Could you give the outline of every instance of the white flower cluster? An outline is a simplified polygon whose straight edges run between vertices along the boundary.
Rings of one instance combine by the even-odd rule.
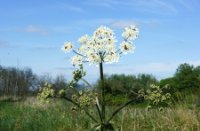
[[[116,44],[115,44],[117,41],[113,31],[111,29],[104,26],[100,26],[100,27],[96,29],[92,36],[86,35],[83,36],[78,39],[78,41],[81,45],[78,51],[73,50],[74,53],[76,53],[76,56],[72,57],[72,63],[73,65],[77,65],[81,64],[86,61],[91,63],[92,64],[98,64],[103,62],[108,63],[118,62],[121,53],[128,53],[132,52],[135,48],[135,47],[132,42],[132,41],[136,39],[138,35],[138,29],[134,26],[130,26],[125,28],[123,33],[122,35],[124,39],[124,41],[120,44],[120,48],[116,50]],[[63,51],[66,52],[72,49],[72,43],[70,42],[66,42],[62,48]]]
[[[72,43],[70,42],[65,42],[61,49],[61,50],[65,52],[65,53],[71,50],[72,48]]]
[[[129,26],[125,28],[123,33],[122,34],[123,38],[127,41],[132,40],[134,40],[138,37],[139,29],[135,27],[137,26],[132,25],[130,26]]]
[[[125,28],[123,33],[122,34],[123,39],[124,37],[124,41],[120,44],[120,48],[123,53],[126,54],[134,51],[135,49],[135,47],[133,43],[131,42],[134,40],[138,37],[139,32],[138,28],[135,27],[137,26],[132,25],[130,26],[129,26]]]
[[[72,57],[71,60],[71,61],[73,65],[77,65],[82,64],[83,57],[79,55],[76,55]]]

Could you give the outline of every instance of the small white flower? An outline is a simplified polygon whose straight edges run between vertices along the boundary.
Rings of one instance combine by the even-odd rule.
[[[72,48],[73,47],[71,42],[65,42],[61,49],[62,51],[67,52],[71,50]]]
[[[87,43],[88,39],[89,41],[89,36],[87,35],[83,35],[85,36],[80,37],[78,41],[79,43],[83,44]]]
[[[126,54],[131,52],[134,51],[135,47],[132,43],[124,41],[120,44],[120,48],[123,53]]]
[[[78,55],[74,56],[73,56],[71,60],[71,61],[74,66],[82,64],[83,60],[83,57]]]
[[[113,63],[114,62],[118,62],[119,60],[119,54],[114,52],[115,51],[111,52],[105,56],[104,61],[109,64]]]
[[[108,52],[112,52],[116,50],[115,45],[116,44],[108,44],[103,48],[106,48],[107,52],[108,54]]]
[[[123,38],[126,40],[134,40],[138,37],[139,31],[140,30],[133,25],[132,25],[130,26],[129,26],[125,28],[123,33],[122,34]]]
[[[88,61],[91,63],[96,64],[101,63],[101,60],[100,55],[97,54],[91,51],[90,50],[87,54]]]
[[[99,37],[110,37],[114,35],[113,31],[109,28],[104,26],[100,26],[99,29],[98,27],[94,33],[94,36]]]

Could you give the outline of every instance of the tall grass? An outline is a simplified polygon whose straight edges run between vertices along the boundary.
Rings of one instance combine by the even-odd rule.
[[[46,104],[38,102],[35,98],[30,98],[25,101],[21,102],[0,102],[0,131],[81,131],[92,130],[93,122],[83,113],[79,113],[71,111],[71,105],[65,101],[55,99]],[[144,108],[136,106],[129,106],[115,117],[112,122],[114,125],[116,130],[127,131],[147,131],[151,130],[162,131],[168,130],[179,131],[185,130],[186,131],[196,131],[200,130],[200,110],[197,108],[188,108],[188,106],[177,106],[179,105],[167,108],[160,112],[156,109],[149,110],[149,111]],[[111,115],[111,114],[115,107],[108,107],[107,115]]]

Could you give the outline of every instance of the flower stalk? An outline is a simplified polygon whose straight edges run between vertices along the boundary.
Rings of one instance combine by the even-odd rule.
[[[81,70],[77,70],[73,72],[74,76],[74,79],[77,83],[80,79],[81,80],[87,85],[91,88],[92,86],[84,79],[81,77],[85,76],[85,72],[83,70],[82,64],[86,62],[88,62],[91,64],[99,65],[100,81],[100,87],[101,91],[100,98],[101,105],[100,106],[97,96],[95,105],[97,109],[100,121],[99,122],[85,110],[87,115],[95,122],[98,124],[94,126],[102,131],[110,130],[114,130],[114,129],[111,123],[110,125],[110,120],[122,109],[131,103],[136,100],[132,100],[126,103],[117,109],[111,116],[107,121],[106,118],[106,109],[105,94],[106,96],[104,81],[104,77],[103,64],[106,63],[110,64],[116,62],[118,62],[120,57],[122,54],[126,54],[134,51],[135,47],[132,41],[136,39],[138,36],[139,30],[133,25],[134,26],[129,26],[125,28],[123,33],[122,34],[123,40],[120,44],[118,50],[116,47],[116,43],[117,41],[114,33],[111,29],[104,26],[99,27],[93,34],[92,36],[86,35],[85,35],[78,39],[78,40],[81,45],[79,49],[77,50],[72,49],[73,47],[71,42],[65,42],[65,43],[61,49],[65,52],[69,52],[71,49],[75,55],[71,60],[73,65],[75,66],[79,65]],[[70,99],[66,98],[64,99],[68,100],[77,106],[77,107],[82,108],[79,104]]]
[[[99,65],[100,69],[100,73],[101,87],[101,100],[102,104],[101,102],[102,108],[102,119],[104,124],[105,120],[105,91],[104,82],[103,69],[103,63],[100,63]]]

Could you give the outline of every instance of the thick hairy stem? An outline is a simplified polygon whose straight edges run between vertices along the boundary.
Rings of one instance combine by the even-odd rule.
[[[95,104],[97,109],[98,113],[101,123],[103,123],[102,114],[101,116],[101,111],[97,104]]]
[[[99,66],[100,66],[100,72],[101,86],[101,100],[102,104],[101,102],[102,106],[101,104],[102,108],[102,119],[104,124],[105,122],[105,91],[104,82],[103,69],[103,63],[101,62]]]
[[[111,116],[107,121],[108,124],[110,120],[112,120],[115,115],[124,108],[130,104],[134,102],[136,102],[140,101],[141,97],[137,97],[136,99],[133,99],[124,104],[114,111]]]
[[[79,108],[81,108],[81,106],[79,104],[67,97],[61,97],[64,99],[70,102],[75,105]],[[85,109],[83,109],[88,116],[95,122],[98,123],[98,121]]]

